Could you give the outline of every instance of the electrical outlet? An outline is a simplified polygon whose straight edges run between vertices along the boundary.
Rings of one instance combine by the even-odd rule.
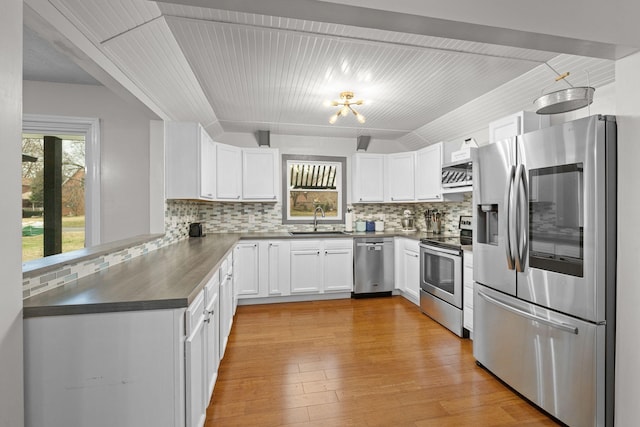
[[[248,216],[248,221],[250,224],[254,224],[255,222],[255,215],[251,214],[249,215]]]

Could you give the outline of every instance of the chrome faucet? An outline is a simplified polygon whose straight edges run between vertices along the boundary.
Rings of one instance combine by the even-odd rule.
[[[325,217],[325,213],[321,206],[317,206],[314,211],[314,218],[313,222],[314,228],[313,232],[317,231],[317,216],[318,210],[320,211],[323,218]]]

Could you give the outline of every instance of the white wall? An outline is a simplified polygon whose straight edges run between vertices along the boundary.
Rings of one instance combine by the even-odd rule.
[[[23,91],[24,113],[70,116],[95,117],[100,119],[101,135],[101,242],[105,243],[141,234],[150,233],[150,120],[158,118],[140,103],[136,105],[127,103],[103,86],[79,85],[25,81]]]
[[[23,4],[21,0],[3,0],[0,16],[0,94],[0,183],[0,198],[2,205],[0,212],[0,270],[2,274],[0,282],[0,427],[17,427],[24,425],[23,382],[23,345],[21,271],[20,194],[21,173],[20,166],[21,146],[22,96],[21,91],[22,69],[22,10]]]
[[[616,62],[617,121],[618,125],[618,233],[617,325],[616,368],[616,426],[637,426],[640,419],[640,407],[638,400],[640,393],[640,341],[637,336],[640,325],[640,287],[637,270],[640,259],[640,224],[637,220],[637,214],[640,210],[640,192],[638,188],[638,163],[640,159],[640,85],[637,80],[640,75],[640,53]]]

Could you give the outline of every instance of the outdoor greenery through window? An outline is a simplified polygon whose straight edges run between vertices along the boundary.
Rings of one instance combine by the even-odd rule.
[[[319,222],[328,223],[339,223],[343,221],[343,215],[345,199],[344,184],[345,162],[344,158],[320,156],[303,156],[283,155],[284,184],[284,198],[285,206],[283,210],[283,223],[307,223],[313,219],[315,210],[321,207],[324,217],[319,211],[317,215]]]
[[[23,262],[58,253],[85,248],[85,137],[76,135],[51,137],[33,134],[23,134],[22,147],[22,244]],[[45,162],[45,139],[49,145],[58,145],[57,152],[49,150],[47,156],[49,160]]]

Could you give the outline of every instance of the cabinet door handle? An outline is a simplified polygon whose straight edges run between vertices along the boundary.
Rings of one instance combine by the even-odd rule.
[[[320,251],[317,251],[317,255],[320,255]]]

